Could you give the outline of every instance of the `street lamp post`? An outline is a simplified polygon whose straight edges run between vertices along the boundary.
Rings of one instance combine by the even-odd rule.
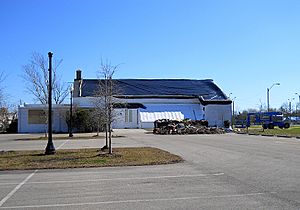
[[[298,105],[296,102],[296,117],[297,115],[297,109],[299,104],[300,106],[300,95],[297,93],[294,94],[297,95],[298,95],[299,99]]]
[[[72,98],[73,94],[73,87],[71,84],[70,91],[70,115],[69,130],[69,137],[73,137],[72,126],[72,119],[73,121],[72,117],[73,119],[72,111],[73,107],[72,106],[73,102],[72,104],[73,100]]]
[[[290,98],[292,99],[288,99],[289,103],[289,110],[291,117],[292,115],[292,100],[295,100],[295,98]]]
[[[280,83],[276,83],[272,84],[273,85],[269,88],[267,88],[267,110],[269,113],[270,109],[270,90],[271,90],[273,86],[278,85],[280,85]]]
[[[235,101],[236,97],[235,96],[232,100],[232,130],[234,128],[235,118]]]
[[[55,148],[52,139],[52,59],[53,53],[51,52],[48,53],[49,61],[49,73],[48,90],[48,141],[47,145],[45,149],[45,153],[46,155],[55,154]]]

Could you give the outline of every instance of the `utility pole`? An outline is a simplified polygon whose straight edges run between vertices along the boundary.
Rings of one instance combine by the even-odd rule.
[[[297,116],[297,109],[300,104],[300,94],[296,93],[295,94],[296,96],[297,94],[299,98],[299,102],[297,103],[296,101],[296,118]]]
[[[55,154],[55,148],[52,139],[52,58],[53,54],[52,52],[48,52],[49,62],[49,73],[48,90],[48,142],[46,147],[45,152],[46,155]]]
[[[73,115],[72,114],[73,105],[72,101],[73,102],[72,98],[73,94],[73,87],[71,84],[70,91],[70,115],[69,130],[69,137],[73,137],[72,126]]]
[[[234,129],[235,119],[235,101],[236,97],[235,96],[232,100],[232,129]]]
[[[290,98],[292,99],[288,99],[289,104],[289,108],[290,116],[292,116],[292,100],[295,100],[295,98]]]
[[[278,85],[280,85],[280,83],[276,83],[272,84],[273,85],[269,88],[267,88],[267,110],[269,113],[270,109],[270,90],[271,90],[273,86]]]
[[[267,88],[267,110],[269,113],[269,94],[270,90],[271,89]]]

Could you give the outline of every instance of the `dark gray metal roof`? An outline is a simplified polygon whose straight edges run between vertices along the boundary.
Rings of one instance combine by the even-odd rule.
[[[201,80],[179,79],[114,79],[114,83],[119,90],[116,94],[121,96],[138,97],[157,97],[178,96],[197,97],[201,97],[205,100],[211,100],[215,101],[222,100],[227,100],[227,97],[217,85],[211,79]],[[85,97],[90,96],[94,96],[97,89],[99,85],[99,81],[103,81],[104,80],[87,79],[83,79],[82,88],[82,92],[81,96]]]

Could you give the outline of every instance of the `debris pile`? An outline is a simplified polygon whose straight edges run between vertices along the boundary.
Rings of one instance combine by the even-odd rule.
[[[154,126],[153,133],[156,134],[166,135],[169,134],[221,134],[225,133],[224,129],[220,128],[212,127],[208,127],[208,121],[204,120],[185,120],[181,121],[165,119],[159,119],[154,122]]]

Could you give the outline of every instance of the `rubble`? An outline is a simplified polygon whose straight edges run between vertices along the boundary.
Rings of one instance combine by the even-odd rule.
[[[159,119],[154,122],[154,126],[153,133],[162,135],[175,134],[183,135],[184,134],[221,134],[225,133],[225,130],[221,128],[213,127],[208,127],[208,121],[204,120],[183,120],[183,121],[164,119]]]

